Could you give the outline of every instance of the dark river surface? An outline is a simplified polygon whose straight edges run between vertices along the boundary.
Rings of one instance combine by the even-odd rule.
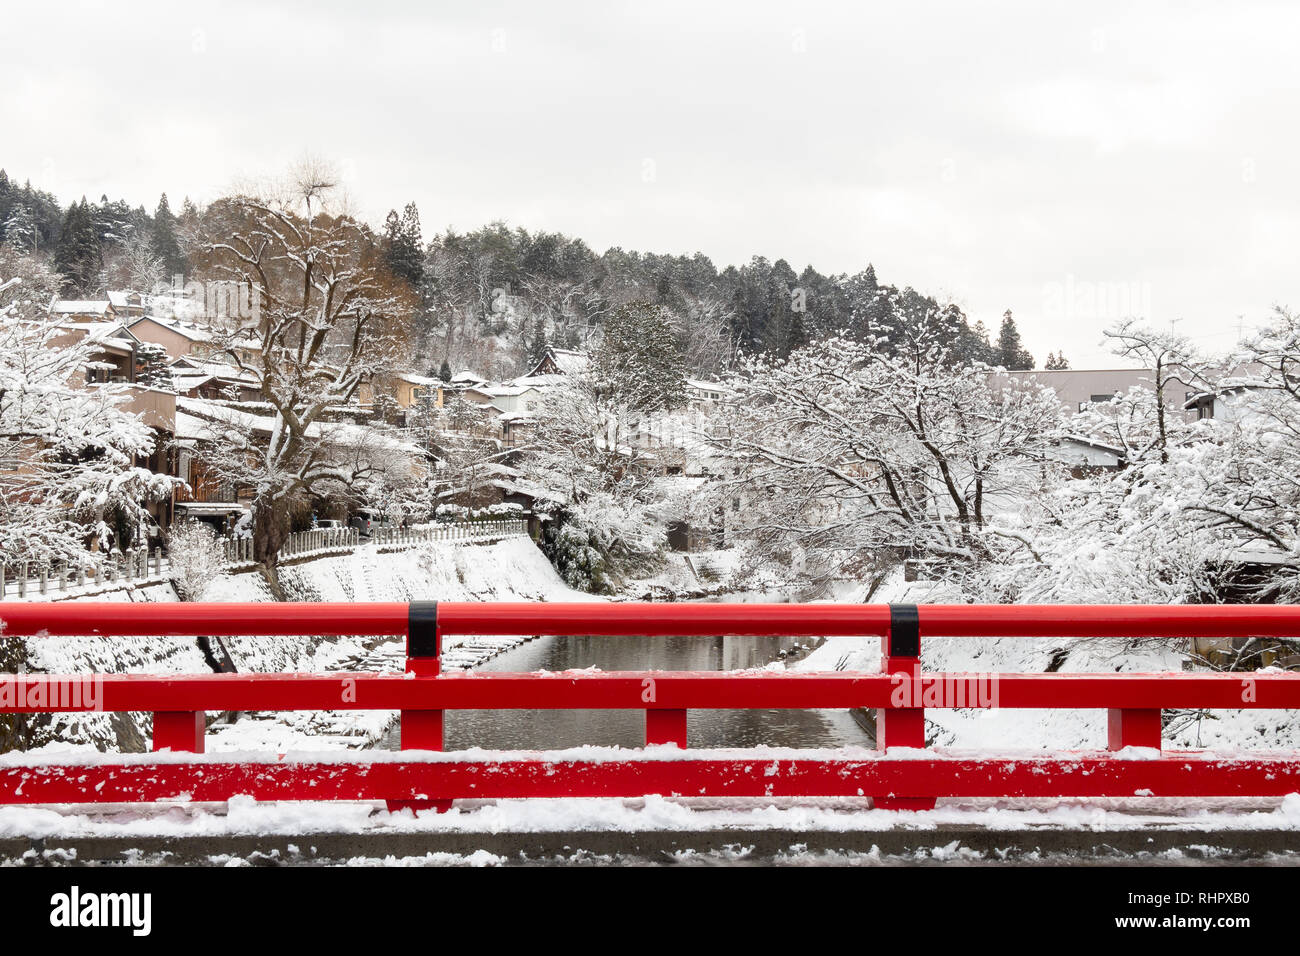
[[[508,672],[560,671],[595,667],[604,670],[724,671],[761,667],[807,639],[784,637],[669,637],[591,636],[583,637],[542,637],[507,651],[478,668],[483,671]],[[446,711],[444,727],[444,749],[558,749],[587,744],[638,748],[644,744],[644,710],[500,710],[496,711]],[[702,710],[688,711],[688,747],[749,747],[759,745],[813,748],[871,744],[846,710]],[[400,739],[396,723],[377,746],[384,749],[398,749]]]

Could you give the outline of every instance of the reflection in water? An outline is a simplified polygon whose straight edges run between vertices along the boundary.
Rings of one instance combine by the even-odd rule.
[[[593,636],[585,637],[544,637],[516,648],[485,664],[480,670],[506,672],[558,671],[593,667],[606,671],[629,670],[729,670],[761,667],[798,643],[798,639],[774,637],[655,637]],[[444,734],[447,751],[478,747],[489,749],[556,749],[587,744],[638,748],[644,744],[644,710],[506,710],[502,711],[448,711],[445,717]],[[775,710],[691,710],[688,715],[688,745],[692,747],[747,747],[759,745],[790,747],[833,747],[868,744],[866,737],[845,711]],[[399,733],[395,725],[379,746],[398,749]]]

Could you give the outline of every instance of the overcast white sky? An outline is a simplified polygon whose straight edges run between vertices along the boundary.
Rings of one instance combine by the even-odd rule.
[[[1112,364],[1098,340],[1106,322],[1130,310],[1195,337],[1204,348],[1224,349],[1281,303],[1300,307],[1300,122],[1300,3],[902,3],[874,8],[848,3],[391,3],[369,1],[314,4],[23,3],[6,5],[0,43],[0,168],[68,199],[105,193],[153,208],[159,193],[210,200],[242,177],[274,174],[308,151],[337,161],[359,211],[377,224],[389,208],[416,200],[427,235],[447,225],[470,229],[494,219],[581,236],[594,247],[706,254],[720,267],[758,254],[827,272],[857,271],[871,261],[882,279],[952,299],[991,327],[1011,307],[1036,358],[1061,347],[1077,367]]]

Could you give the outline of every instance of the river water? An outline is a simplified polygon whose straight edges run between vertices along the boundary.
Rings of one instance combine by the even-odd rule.
[[[808,639],[784,637],[666,637],[590,636],[582,637],[542,637],[512,649],[481,666],[480,670],[502,672],[558,671],[596,667],[604,671],[651,670],[690,671],[720,671],[762,667]],[[447,751],[478,747],[489,749],[558,749],[586,744],[640,748],[644,742],[644,710],[500,710],[496,711],[449,711],[445,713],[444,740]],[[696,710],[688,712],[688,747],[749,747],[759,745],[812,748],[870,744],[869,740],[845,710]],[[399,731],[395,725],[378,745],[386,749],[399,749]]]

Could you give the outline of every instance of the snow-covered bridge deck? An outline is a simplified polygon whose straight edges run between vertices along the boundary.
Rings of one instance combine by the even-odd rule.
[[[926,863],[1195,863],[1294,864],[1300,862],[1300,796],[1277,799],[1237,799],[1202,803],[1194,809],[1173,800],[1034,801],[954,800],[922,812],[873,811],[864,800],[776,800],[759,807],[701,799],[463,801],[451,814],[388,813],[380,803],[261,803],[239,797],[224,805],[0,807],[0,861],[33,865],[110,865],[123,863],[273,865],[400,862],[429,865],[509,865],[563,862],[579,864],[605,860],[676,864],[725,862],[890,864],[895,862]]]

